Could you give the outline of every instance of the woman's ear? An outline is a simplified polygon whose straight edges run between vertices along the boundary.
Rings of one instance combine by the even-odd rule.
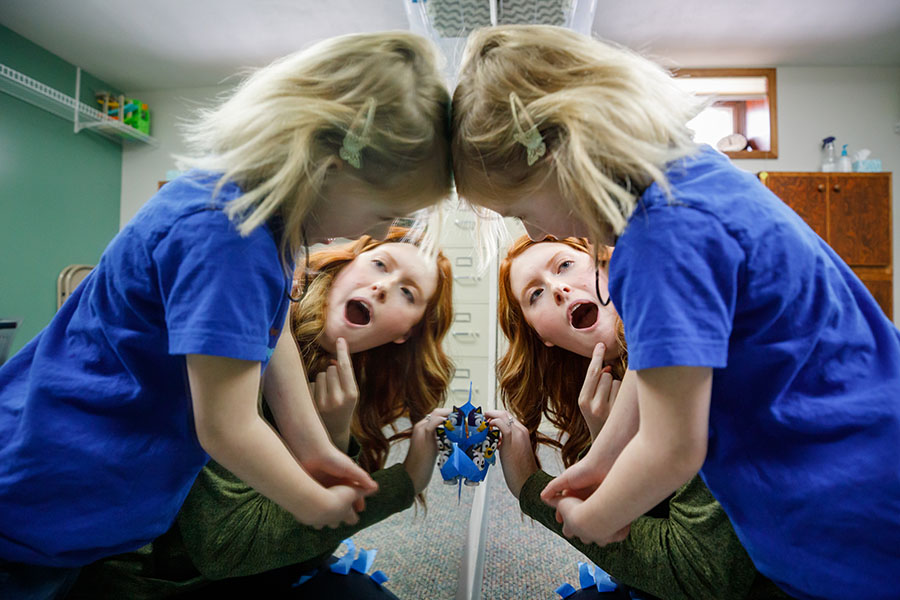
[[[542,340],[543,344],[548,347],[553,347],[556,345],[552,343],[552,342],[544,340]]]
[[[394,340],[393,343],[398,344],[402,344],[408,341],[408,340],[411,336],[412,331],[409,331],[402,336]]]

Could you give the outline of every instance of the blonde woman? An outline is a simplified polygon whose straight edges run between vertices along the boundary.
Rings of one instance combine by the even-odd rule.
[[[794,213],[750,174],[736,169],[723,154],[693,142],[686,122],[699,111],[698,101],[682,92],[664,70],[633,53],[563,29],[545,26],[503,26],[475,32],[468,41],[454,98],[452,145],[457,190],[466,200],[524,220],[530,235],[581,236],[616,247],[610,264],[609,295],[623,321],[628,340],[629,368],[608,421],[585,457],[547,486],[542,496],[558,510],[567,535],[602,544],[621,539],[630,523],[700,471],[757,568],[789,594],[805,598],[892,597],[900,587],[900,467],[900,335],[852,270]]]
[[[433,46],[420,36],[396,32],[337,37],[277,61],[249,77],[228,100],[199,118],[189,134],[196,156],[183,162],[194,170],[163,187],[107,247],[97,266],[43,331],[0,370],[0,597],[51,597],[67,587],[78,567],[108,555],[138,548],[167,531],[200,469],[210,457],[309,526],[357,522],[356,506],[377,487],[371,477],[334,446],[316,415],[297,348],[290,335],[281,336],[291,299],[293,263],[302,245],[340,236],[383,235],[392,219],[440,201],[450,190],[447,120],[448,98]],[[281,435],[276,435],[257,413],[257,395],[262,385]]]
[[[449,260],[439,253],[433,259],[419,251],[418,243],[406,229],[394,228],[383,242],[366,236],[348,244],[323,249],[311,254],[308,292],[291,309],[291,330],[314,381],[314,401],[332,441],[367,471],[379,485],[378,491],[368,497],[357,523],[329,530],[298,524],[292,515],[247,485],[215,461],[202,469],[172,528],[145,548],[97,562],[84,568],[69,598],[137,600],[191,594],[207,597],[219,590],[269,596],[291,595],[300,598],[395,598],[390,591],[375,584],[365,573],[331,574],[328,567],[341,540],[410,506],[417,494],[420,498],[432,475],[437,454],[434,431],[449,411],[441,407],[452,373],[452,364],[440,345],[452,322],[452,275]],[[408,454],[402,463],[385,467],[390,443],[409,437]],[[295,279],[298,294],[302,292],[306,276],[300,268]],[[399,432],[397,420],[407,417],[414,426]],[[315,570],[317,574],[300,586],[292,585]],[[395,433],[388,439],[384,431],[392,429]]]

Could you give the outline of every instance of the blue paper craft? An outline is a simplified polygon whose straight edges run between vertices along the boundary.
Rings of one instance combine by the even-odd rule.
[[[611,577],[608,573],[596,566],[595,579],[595,583],[596,587],[599,592],[610,592],[618,589],[618,585]]]
[[[374,581],[380,586],[384,584],[389,579],[387,575],[381,570],[377,570],[370,575],[370,578]]]
[[[555,590],[563,598],[567,598],[579,591],[588,589],[595,586],[598,592],[602,593],[615,591],[619,587],[609,574],[599,567],[591,563],[587,563],[579,561],[578,566],[580,590],[575,590],[575,588],[568,583],[564,583]]]
[[[347,552],[329,567],[330,571],[343,575],[348,575],[351,569],[361,574],[367,574],[374,562],[377,552],[376,548],[368,550],[360,548],[357,555],[355,543],[349,538],[341,541],[347,548]],[[381,587],[389,578],[383,571],[378,570],[368,576]],[[300,577],[291,587],[299,587],[317,575],[318,569],[314,570]]]
[[[453,411],[441,426],[436,429],[439,453],[437,465],[445,483],[456,484],[477,485],[485,478],[488,469],[496,460],[496,452],[500,442],[499,429],[489,427],[480,407],[474,407],[471,403],[472,385],[470,381],[469,400],[461,407],[453,407]]]
[[[351,539],[346,539],[341,542],[348,548],[346,553],[337,561],[331,565],[330,569],[332,572],[345,575],[348,574],[354,561],[356,547],[354,543]]]
[[[579,574],[579,582],[582,589],[595,585],[594,572],[593,565],[583,562],[578,562]]]
[[[292,584],[292,587],[297,587],[305,583],[316,575],[318,574],[318,569],[314,569],[314,570],[305,575],[302,575],[296,582]]]
[[[351,568],[356,571],[364,574],[368,572],[372,565],[378,550],[368,550],[360,549],[358,556],[353,563]]]

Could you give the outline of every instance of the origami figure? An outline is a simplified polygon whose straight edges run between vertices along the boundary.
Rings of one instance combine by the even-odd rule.
[[[496,454],[500,441],[499,429],[489,427],[481,408],[471,405],[471,385],[470,383],[469,400],[461,407],[455,407],[442,426],[438,427],[436,431],[439,452],[437,464],[445,483],[452,484],[463,482],[472,486],[478,485],[485,477],[488,467],[496,461]]]

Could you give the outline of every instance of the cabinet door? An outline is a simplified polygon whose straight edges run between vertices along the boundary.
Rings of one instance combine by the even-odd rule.
[[[891,190],[888,176],[874,175],[846,175],[830,174],[828,178],[830,236],[829,245],[851,266],[883,266],[891,264]]]
[[[827,175],[823,174],[795,173],[767,173],[765,178],[761,178],[764,184],[777,196],[795,211],[821,238],[828,241],[827,206]]]
[[[879,273],[856,272],[860,279],[873,296],[876,301],[888,317],[889,319],[893,319],[893,286],[891,276]]]

